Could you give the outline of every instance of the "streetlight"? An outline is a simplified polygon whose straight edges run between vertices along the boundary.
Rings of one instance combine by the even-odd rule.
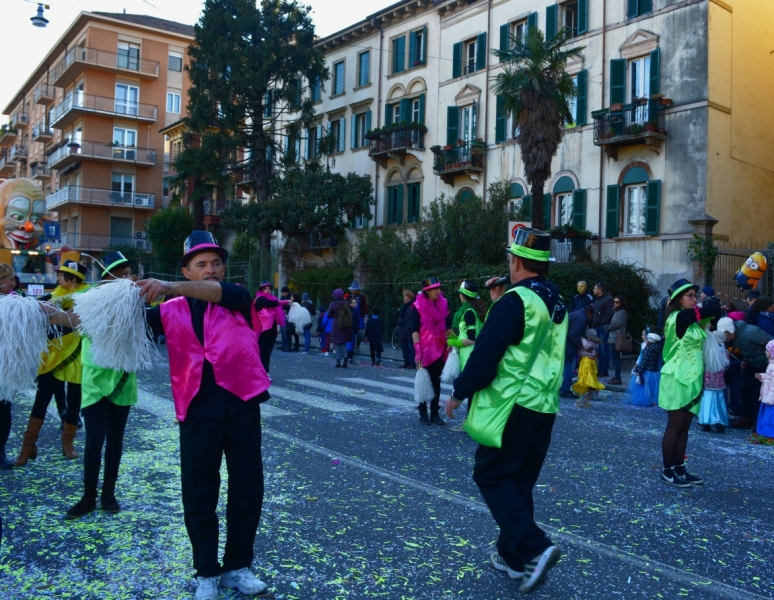
[[[44,16],[44,9],[50,9],[49,5],[38,3],[37,15],[31,18],[30,19],[34,27],[45,28],[49,22]]]

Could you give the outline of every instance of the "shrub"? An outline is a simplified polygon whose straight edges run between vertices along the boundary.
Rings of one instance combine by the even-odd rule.
[[[326,267],[324,268],[311,268],[297,271],[289,281],[288,286],[292,293],[308,293],[316,307],[323,306],[327,308],[332,300],[332,293],[334,289],[339,288],[346,290],[353,280],[353,268]]]

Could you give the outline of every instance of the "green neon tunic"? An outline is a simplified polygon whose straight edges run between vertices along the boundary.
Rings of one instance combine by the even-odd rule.
[[[83,366],[82,381],[82,409],[99,402],[104,396],[118,406],[130,406],[137,403],[138,397],[136,373],[127,373],[101,367],[94,365],[91,352],[91,341],[85,335],[82,339],[82,362]]]
[[[477,336],[481,331],[483,324],[477,313],[472,307],[468,306],[467,310],[463,312],[462,316],[459,321],[459,340],[467,340],[468,338],[467,334],[470,328],[465,322],[465,317],[468,312],[472,312],[475,318],[475,323],[473,327]],[[460,371],[464,368],[468,358],[474,349],[474,345],[470,345],[468,346],[462,346],[459,348],[460,360]]]
[[[566,315],[560,324],[553,323],[544,303],[535,292],[526,287],[516,285],[505,293],[517,293],[523,301],[525,313],[525,330],[521,343],[516,346],[510,346],[498,366],[496,378],[488,387],[474,395],[473,403],[480,406],[519,405],[531,410],[544,413],[557,413],[559,405],[558,394],[562,382],[568,322]]]
[[[665,364],[661,371],[658,402],[659,406],[666,410],[679,410],[686,406],[691,413],[698,415],[700,404],[697,400],[701,394],[703,382],[703,342],[707,335],[698,323],[692,323],[681,340],[676,336],[676,321],[678,312],[674,312],[668,317],[665,327],[665,343],[663,353]]]

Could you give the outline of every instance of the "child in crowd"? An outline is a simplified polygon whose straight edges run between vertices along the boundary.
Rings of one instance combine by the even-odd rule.
[[[372,310],[372,315],[366,324],[364,335],[365,341],[369,344],[372,366],[377,367],[381,367],[381,355],[383,351],[383,324],[379,317],[380,313],[380,308],[376,305]]]
[[[626,393],[623,402],[630,405],[648,407],[657,406],[660,377],[660,361],[663,350],[662,338],[657,333],[648,333],[646,329],[643,333],[644,342],[640,356],[633,370],[633,375]]]
[[[582,343],[582,348],[579,352],[580,361],[578,371],[578,380],[572,387],[573,391],[580,396],[588,394],[590,398],[598,398],[600,390],[606,389],[604,385],[600,383],[597,377],[597,367],[595,359],[597,347],[603,342],[596,334],[595,329],[588,329],[585,334],[581,339]]]
[[[716,433],[723,433],[729,424],[727,408],[725,372],[729,364],[729,357],[725,347],[727,324],[730,320],[726,318],[720,320],[716,331],[709,332],[703,346],[704,370],[703,390],[698,418],[702,429],[706,432],[711,432],[714,425]],[[729,325],[733,330],[733,324]],[[705,327],[709,328],[709,324]]]
[[[348,300],[352,317],[352,339],[346,346],[348,362],[353,365],[357,364],[354,357],[357,341],[357,334],[363,327],[363,319],[358,310],[356,298],[350,297]]]
[[[765,373],[756,375],[763,383],[760,396],[761,404],[756,427],[756,432],[759,436],[770,437],[774,437],[774,341],[769,341],[766,347],[766,355],[769,360],[769,364]]]
[[[330,342],[332,329],[335,319],[332,319],[326,309],[323,319],[324,341],[324,345],[322,348],[322,356],[329,356],[330,348]]]

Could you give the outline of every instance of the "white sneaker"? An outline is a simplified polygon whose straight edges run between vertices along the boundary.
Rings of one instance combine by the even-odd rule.
[[[516,571],[512,569],[505,563],[504,559],[500,556],[498,552],[493,552],[490,556],[490,560],[492,565],[496,570],[501,571],[507,573],[510,578],[515,579],[522,579],[525,573]]]
[[[197,600],[218,600],[219,596],[218,587],[218,576],[214,577],[197,577],[197,589],[194,598]]]
[[[230,589],[237,588],[242,594],[253,595],[261,594],[267,590],[268,585],[257,578],[246,568],[242,569],[226,572],[220,576],[220,586]]]

